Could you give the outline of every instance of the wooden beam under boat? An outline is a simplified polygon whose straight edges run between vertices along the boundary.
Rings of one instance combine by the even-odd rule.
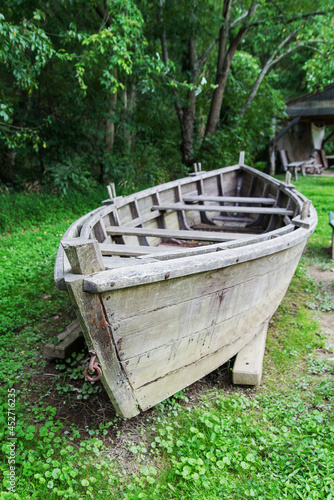
[[[151,209],[153,210],[168,211],[166,210],[179,211],[191,211],[214,212],[219,212],[248,213],[254,214],[291,216],[295,213],[293,211],[285,208],[277,207],[273,207],[269,208],[265,207],[232,206],[202,205],[194,205],[178,203],[172,203],[174,204],[153,205]]]

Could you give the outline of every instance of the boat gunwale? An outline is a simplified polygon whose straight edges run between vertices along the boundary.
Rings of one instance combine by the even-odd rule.
[[[89,276],[69,275],[66,280],[82,279],[84,292],[99,293],[161,281],[177,278],[230,266],[272,255],[293,247],[307,240],[308,236],[314,231],[317,220],[315,208],[310,218],[313,222],[309,229],[300,227],[283,236],[271,238],[270,232],[267,240],[241,247],[237,255],[234,249],[220,249],[220,245],[210,253],[180,257],[177,253],[174,259],[166,261],[157,260],[152,262],[152,255],[148,255],[151,259],[149,263],[134,267],[134,266],[102,271]]]
[[[243,170],[247,171],[262,179],[264,179],[279,188],[281,192],[288,195],[291,198],[302,208],[301,197],[299,192],[298,195],[294,192],[295,186],[293,185],[288,185],[252,168],[245,165],[236,165],[234,166],[226,167],[208,172],[200,172],[195,175],[197,176],[190,176],[153,187],[134,193],[123,198],[118,197],[113,204],[111,199],[110,204],[106,206],[99,207],[96,211],[92,220],[86,221],[81,230],[80,238],[86,239],[90,237],[90,233],[96,223],[104,217],[116,210],[148,196],[165,191],[174,187],[185,185],[190,183],[199,178],[203,179],[206,178],[214,177],[222,173],[227,173],[232,171]],[[189,205],[189,212],[191,210],[192,205]]]
[[[263,252],[266,245],[268,250],[262,255],[274,253],[283,245],[292,246],[307,238],[315,229],[317,218],[316,210],[311,206],[311,215],[308,219],[310,228],[298,228],[292,223],[278,229],[257,235],[252,238],[246,237],[233,242],[218,243],[194,248],[184,248],[183,252],[173,253],[168,251],[158,254],[151,253],[144,256],[137,256],[140,261],[141,266],[125,266],[120,268],[101,271],[91,276],[75,275],[69,272],[64,274],[56,283],[64,285],[66,281],[79,278],[84,279],[84,288],[90,292],[104,291],[158,281],[165,278],[166,273],[171,271],[165,270],[167,260],[169,269],[173,261],[173,277],[179,277],[178,265],[181,269],[188,264],[189,257],[193,263],[195,258],[203,260],[203,255],[208,255],[219,252],[224,251],[224,256],[220,255],[210,259],[210,270],[218,267],[231,265],[233,258],[229,255],[232,251],[235,259],[235,248],[241,248],[241,256],[235,262],[252,260],[249,250],[261,245]],[[78,226],[80,221],[84,220],[79,239],[87,237],[96,223],[113,211],[141,198],[182,185],[186,185],[199,179],[215,177],[221,174],[240,170],[244,170],[278,187],[280,191],[292,198],[301,210],[303,202],[308,199],[296,190],[294,185],[288,185],[252,168],[245,165],[235,165],[208,172],[200,172],[193,176],[173,181],[132,194],[123,198],[118,198],[108,206],[99,207],[73,223],[63,237],[62,241],[69,237],[69,230],[74,226]],[[144,277],[148,265],[150,269],[155,269],[157,273],[155,279],[152,275]],[[288,232],[288,241],[278,244],[276,238],[284,238],[282,234]],[[264,244],[271,240],[275,240],[275,246]],[[198,270],[192,272],[202,272],[200,265]],[[121,283],[116,283],[117,279],[122,279]],[[102,278],[107,282],[101,284]],[[144,264],[147,258],[150,262]],[[113,284],[108,287],[108,282]],[[205,265],[203,271],[207,270]]]

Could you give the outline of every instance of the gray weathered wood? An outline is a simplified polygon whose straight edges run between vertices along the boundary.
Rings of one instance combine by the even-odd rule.
[[[269,314],[275,312],[272,308],[277,302],[283,289],[284,293],[298,262],[301,252],[301,248],[291,260],[288,252],[286,256],[287,262],[276,260],[271,267],[266,265],[266,273],[254,276],[254,269],[256,264],[245,263],[234,270],[235,279],[228,280],[230,287],[220,285],[229,272],[217,271],[216,281],[212,280],[217,289],[213,291],[214,287],[208,284],[206,289],[200,284],[204,276],[197,275],[192,279],[184,277],[170,284],[172,297],[163,285],[159,287],[160,297],[155,299],[151,291],[157,288],[152,285],[146,286],[145,299],[152,298],[154,306],[143,304],[143,299],[137,298],[142,308],[137,314],[128,309],[125,297],[130,296],[125,290],[121,290],[111,299],[106,300],[109,294],[104,295],[104,303],[109,323],[114,326],[114,337],[118,347],[121,359],[125,360],[151,352],[150,358],[153,363],[155,350],[164,346],[168,346],[190,334],[194,335],[213,325],[222,324],[226,321],[246,313],[249,320],[253,316],[258,323],[261,318],[265,319]],[[114,313],[114,302],[122,301],[128,316],[124,317],[125,311]],[[246,282],[242,280],[242,270],[247,276],[253,273],[253,277]],[[182,296],[182,283],[187,294]],[[257,308],[257,303],[261,303],[261,311]],[[283,274],[280,285],[276,284]],[[221,344],[222,340],[219,335],[217,340]],[[139,307],[134,305],[133,309],[137,311]],[[199,294],[200,287],[204,291]],[[194,285],[190,290],[190,283]],[[219,287],[219,274],[221,279]],[[159,336],[155,333],[159,330]]]
[[[102,257],[97,240],[86,240],[79,238],[75,239],[63,239],[61,243],[64,249],[72,270],[73,274],[89,274],[105,270]]]
[[[259,333],[240,351],[238,353],[233,366],[233,384],[242,385],[252,385],[256,386],[260,384],[262,377],[263,360],[264,356],[267,332],[268,327],[268,323],[264,322]]]
[[[59,343],[55,344],[51,342],[46,343],[43,347],[43,354],[50,358],[57,358],[64,359],[70,356],[77,349],[82,345],[83,337],[82,331],[78,320],[75,320],[62,332],[56,336]]]
[[[302,220],[302,228],[293,218],[301,214],[304,197],[289,186],[246,166],[242,165],[220,169],[215,172],[197,172],[196,176],[161,185],[114,201],[112,206],[102,207],[85,220],[75,239],[84,243],[95,237],[99,240],[98,248],[108,269],[79,276],[67,269],[64,275],[71,299],[75,305],[88,348],[95,350],[103,371],[102,381],[118,413],[125,417],[130,417],[154,405],[208,373],[243,349],[269,320],[284,295],[306,243],[316,224],[315,208],[310,207],[309,217]],[[193,248],[164,245],[157,246],[164,237],[197,236],[198,232],[191,228],[207,222],[214,213],[230,218],[227,214],[253,214],[250,221],[265,233],[261,234],[243,235],[240,239],[208,244],[199,244]],[[246,198],[271,200],[270,203],[254,203],[261,206],[243,206]],[[211,243],[215,233],[224,238],[223,227],[216,228],[213,233],[206,231]],[[184,199],[198,202],[197,206],[181,203]],[[106,228],[111,227],[116,234],[109,235]],[[193,198],[207,196],[212,199]]]
[[[62,244],[60,243],[58,248],[55,267],[54,274],[54,279],[57,287],[61,290],[66,290],[66,285],[64,277],[64,273],[70,272],[71,268],[63,248]],[[83,225],[93,214],[101,210],[102,209],[98,208],[87,214],[83,216],[73,223],[71,225],[66,231],[62,239],[75,238],[80,237],[80,232]]]
[[[97,361],[102,365],[102,382],[116,410],[120,416],[131,418],[139,413],[138,401],[119,361],[117,351],[110,326],[106,319],[102,303],[97,295],[86,294],[82,293],[82,280],[72,274],[72,277],[68,277],[66,281],[67,286],[70,297],[75,306],[80,324],[88,349],[96,351],[97,357]]]
[[[192,196],[183,196],[183,202],[212,201],[226,203],[235,203],[254,204],[258,204],[271,205],[275,204],[275,198],[251,197],[224,196],[197,195]]]
[[[305,200],[307,201],[304,201],[301,214],[300,213],[300,217],[302,220],[307,218],[309,215],[310,207],[312,203],[310,200]]]
[[[174,246],[160,246],[156,247],[150,246],[143,246],[115,244],[99,244],[100,250],[103,256],[113,255],[114,256],[136,256],[152,254],[157,253],[162,253],[167,251],[173,253],[182,252],[185,248]]]
[[[261,207],[233,206],[199,205],[190,205],[179,203],[174,204],[156,205],[152,205],[152,210],[157,210],[164,211],[168,210],[179,211],[200,211],[215,212],[213,211],[224,213],[222,212],[245,213],[263,214],[274,215],[286,215],[291,216],[294,212],[290,210],[284,208],[276,207],[271,208]]]
[[[129,228],[124,226],[120,227],[116,226],[109,226],[106,228],[107,234],[112,236],[119,235],[131,235],[152,237],[167,238],[167,239],[176,238],[189,240],[208,241],[228,241],[247,237],[247,235],[238,233],[227,233],[211,231],[193,230],[173,230],[154,228]]]
[[[304,241],[304,235],[300,232],[294,231],[294,244],[292,244],[291,232],[285,235],[276,240],[270,239],[238,248],[238,253],[231,247],[220,252],[218,244],[212,252],[205,254],[205,260],[202,253],[196,254],[186,257],[177,258],[177,253],[175,259],[159,261],[135,267],[106,271],[85,278],[84,283],[84,290],[93,293],[107,291],[113,289],[131,287],[165,280],[167,275],[169,280],[175,278],[230,266],[250,260],[255,260],[263,255],[263,251],[268,256],[275,254],[288,248],[295,246]],[[156,254],[157,259],[160,254]]]
[[[291,223],[298,227],[302,227],[308,229],[309,229],[312,224],[312,219],[313,218],[309,217],[302,219],[300,215],[298,215],[291,220]]]

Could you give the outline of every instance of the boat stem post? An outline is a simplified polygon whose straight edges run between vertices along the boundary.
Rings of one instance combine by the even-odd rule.
[[[241,151],[239,155],[239,165],[244,165],[245,159],[245,152],[243,151]]]
[[[306,200],[303,204],[301,215],[301,220],[306,219],[308,217],[310,209],[310,207],[312,203],[310,200]]]
[[[112,199],[116,198],[116,192],[115,185],[116,184],[112,183],[111,184],[107,186],[107,190],[109,195],[109,198]]]

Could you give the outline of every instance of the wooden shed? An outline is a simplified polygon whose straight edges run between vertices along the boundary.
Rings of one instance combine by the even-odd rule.
[[[315,162],[322,165],[322,168],[328,168],[328,159],[331,160],[330,155],[331,151],[325,151],[325,146],[328,139],[334,135],[333,124],[334,126],[334,84],[326,86],[321,92],[310,93],[288,102],[286,112],[288,117],[282,129],[277,133],[272,142],[272,148],[281,158],[284,151],[289,162],[295,162],[308,161],[310,158],[315,157]]]

